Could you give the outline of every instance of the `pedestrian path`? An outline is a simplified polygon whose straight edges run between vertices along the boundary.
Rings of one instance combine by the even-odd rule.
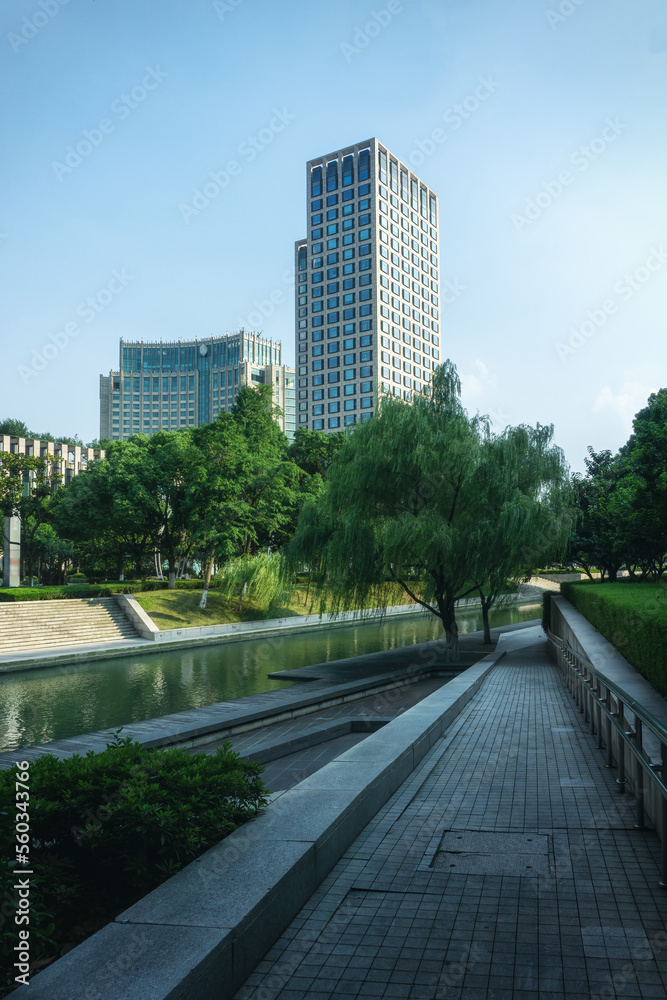
[[[240,1000],[325,1000],[332,997],[390,997],[435,1000],[587,1000],[593,997],[664,997],[667,984],[667,892],[660,888],[660,845],[655,832],[635,830],[631,799],[618,794],[614,771],[609,771],[547,652],[546,643],[532,628],[519,641],[515,633],[504,658],[494,669],[479,692],[413,774],[367,826],[235,996]]]

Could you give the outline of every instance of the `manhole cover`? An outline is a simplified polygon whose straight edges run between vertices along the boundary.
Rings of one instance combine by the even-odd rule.
[[[463,832],[450,831],[445,834],[433,861],[433,869],[451,874],[501,874],[529,876],[536,876],[550,873],[548,856],[549,840],[547,835],[509,833]]]

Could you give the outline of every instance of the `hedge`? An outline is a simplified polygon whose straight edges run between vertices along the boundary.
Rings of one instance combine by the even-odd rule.
[[[561,584],[561,593],[663,696],[667,696],[667,588],[660,584],[641,583],[632,581],[604,582],[580,581]]]
[[[103,597],[123,593],[130,594],[168,589],[168,581],[135,581],[129,580],[115,583],[67,586],[20,587],[0,589],[0,602],[12,602]],[[176,588],[180,590],[203,590],[203,579],[176,580]],[[217,585],[212,582],[210,589],[215,589]]]
[[[30,797],[26,812],[18,802],[15,782],[23,780],[20,765],[0,772],[0,895],[12,903],[1,910],[0,925],[10,916],[0,947],[0,997],[11,981],[17,933],[13,918],[18,899],[13,887],[22,867],[15,859],[17,844],[15,823],[28,822],[30,870],[30,925],[31,963],[46,964],[95,931],[246,821],[266,802],[266,789],[260,779],[261,765],[241,760],[228,741],[213,754],[189,754],[185,749],[149,749],[118,734],[105,751],[61,760],[50,754],[33,761],[27,770]]]

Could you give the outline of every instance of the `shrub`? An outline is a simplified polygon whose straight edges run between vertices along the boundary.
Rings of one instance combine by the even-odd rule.
[[[185,749],[153,750],[118,734],[105,751],[61,760],[49,754],[34,761],[29,767],[31,866],[36,873],[31,879],[31,962],[43,957],[56,957],[65,946],[77,943],[233,831],[266,803],[266,789],[260,779],[261,765],[241,760],[228,741],[214,753],[190,755]],[[0,893],[5,900],[14,898],[13,886],[21,867],[8,860],[15,855],[15,784],[18,767],[0,772]],[[7,970],[11,970],[16,933],[4,934],[0,957]]]
[[[615,583],[586,581],[561,583],[561,593],[663,696],[667,696],[667,589],[658,584],[640,583],[623,579]]]
[[[117,582],[79,585],[75,587],[63,586],[23,587],[0,589],[0,602],[6,602],[104,597],[121,593],[130,594],[163,590],[168,590],[168,581],[152,580],[143,581],[128,580]],[[203,579],[176,580],[176,589],[193,590],[203,589]],[[212,581],[210,589],[218,588],[221,583]]]

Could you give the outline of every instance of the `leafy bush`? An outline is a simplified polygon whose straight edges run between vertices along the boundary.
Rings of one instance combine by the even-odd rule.
[[[168,581],[153,580],[143,581],[127,580],[119,582],[72,586],[21,587],[0,589],[0,602],[29,601],[63,599],[79,599],[108,596],[121,593],[130,594],[168,589]],[[203,588],[203,579],[176,580],[176,589],[195,590]],[[217,582],[211,582],[211,590],[221,585]]]
[[[624,580],[613,583],[585,581],[561,583],[561,593],[663,696],[667,696],[667,585],[667,581],[661,581],[656,584]]]
[[[149,749],[118,734],[105,751],[60,760],[49,753],[30,764],[30,866],[36,873],[31,879],[31,961],[53,958],[97,929],[245,822],[266,802],[266,789],[260,779],[261,765],[241,760],[228,741],[214,755],[190,754],[184,749]],[[9,860],[15,856],[15,780],[20,767],[0,772],[0,893],[5,900],[15,898],[13,886],[21,868]],[[0,960],[9,976],[16,937],[13,921],[13,904],[2,910],[10,914],[9,934],[2,935]]]

